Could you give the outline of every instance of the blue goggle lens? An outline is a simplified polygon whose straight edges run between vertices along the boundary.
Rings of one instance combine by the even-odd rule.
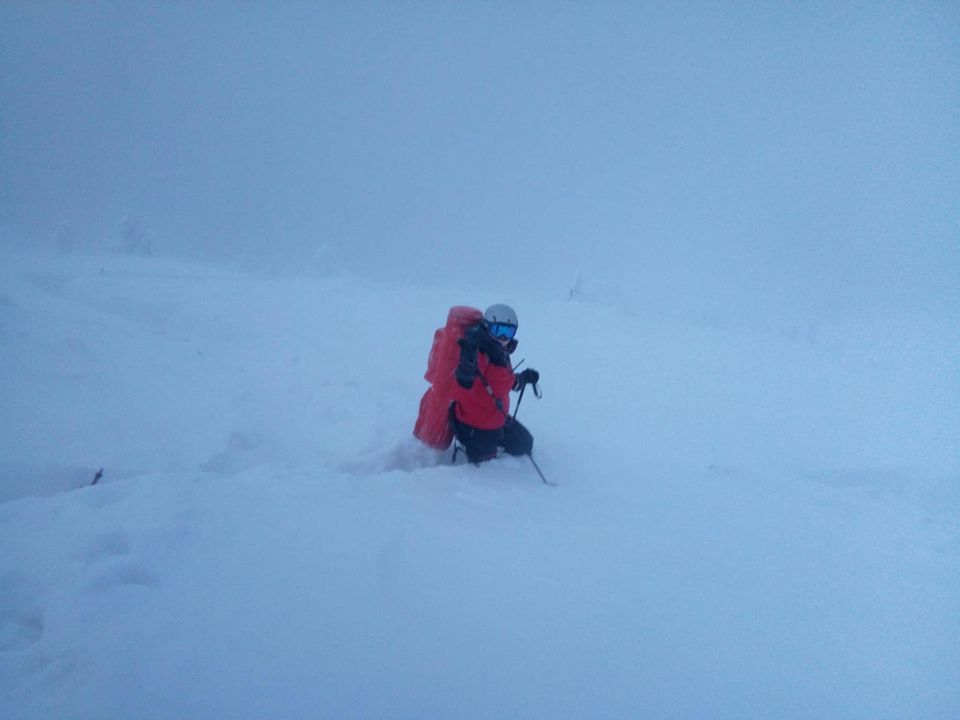
[[[517,330],[515,325],[500,323],[492,323],[490,326],[490,333],[495,337],[509,340],[513,338]]]

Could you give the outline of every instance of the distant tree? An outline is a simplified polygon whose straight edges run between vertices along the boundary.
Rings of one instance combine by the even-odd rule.
[[[152,245],[150,238],[137,219],[127,216],[122,219],[118,226],[116,233],[116,248],[121,254],[147,256],[151,255]]]

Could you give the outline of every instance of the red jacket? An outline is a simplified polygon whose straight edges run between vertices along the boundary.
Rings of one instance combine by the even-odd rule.
[[[515,377],[511,368],[494,364],[484,352],[479,352],[477,359],[478,374],[471,387],[467,389],[454,382],[455,417],[460,421],[475,428],[483,430],[496,430],[503,426],[509,413],[510,401],[509,394],[515,383]],[[488,391],[484,378],[495,396],[501,403],[502,411],[498,408],[495,400]]]

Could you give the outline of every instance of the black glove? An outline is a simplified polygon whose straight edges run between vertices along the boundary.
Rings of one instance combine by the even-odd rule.
[[[539,372],[532,368],[528,368],[517,374],[516,379],[515,386],[518,390],[527,384],[532,384],[536,385],[538,382],[540,377]]]
[[[455,372],[455,376],[458,383],[463,387],[468,389],[472,386],[478,371],[478,344],[471,339],[465,337],[458,340],[458,344],[461,348],[460,353],[460,360]]]
[[[465,355],[475,363],[477,358],[478,345],[474,338],[464,337],[457,340],[458,344],[461,349],[461,359],[463,359]]]

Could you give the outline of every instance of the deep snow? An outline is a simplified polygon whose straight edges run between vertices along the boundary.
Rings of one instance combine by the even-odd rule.
[[[931,718],[960,717],[960,544],[958,540],[960,403],[956,318],[943,315],[866,316],[826,320],[651,314],[641,305],[609,302],[585,289],[519,295],[310,274],[295,277],[156,259],[7,254],[0,267],[0,700],[4,718]],[[543,400],[524,397],[519,416],[535,432],[538,463],[559,488],[544,487],[526,461],[506,457],[477,469],[422,447],[410,436],[433,332],[451,305],[511,302],[521,317],[519,357],[542,372]],[[98,486],[87,486],[99,466],[106,472]]]

